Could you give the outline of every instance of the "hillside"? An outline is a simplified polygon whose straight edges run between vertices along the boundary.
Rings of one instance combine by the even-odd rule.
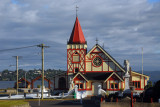
[[[28,80],[31,80],[35,78],[40,75],[41,75],[41,71],[39,68],[37,71],[37,69],[26,71],[22,69],[19,69],[19,80],[21,78],[25,78],[25,73]],[[1,73],[0,77],[0,81],[16,81],[16,71],[3,70]],[[64,73],[65,71],[60,70],[48,69],[44,71],[44,74],[48,79],[52,80],[54,75]]]

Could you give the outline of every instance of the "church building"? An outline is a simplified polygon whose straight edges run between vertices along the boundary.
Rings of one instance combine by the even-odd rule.
[[[54,76],[54,90],[60,91],[61,90],[69,90],[73,89],[76,84],[78,87],[78,91],[87,91],[89,96],[90,95],[97,95],[98,85],[101,85],[103,90],[107,91],[111,93],[119,91],[123,91],[125,88],[125,79],[124,77],[127,71],[125,70],[126,65],[124,66],[120,65],[112,56],[97,43],[94,45],[92,49],[88,51],[87,48],[87,42],[84,35],[77,16],[76,16],[76,20],[73,27],[72,33],[71,33],[69,41],[67,43],[67,72]],[[139,73],[133,71],[132,72],[131,67],[128,72],[130,76],[129,79],[129,85],[133,87],[134,87],[134,91],[139,93],[143,91],[145,86],[147,85],[147,81],[149,80],[149,76]]]

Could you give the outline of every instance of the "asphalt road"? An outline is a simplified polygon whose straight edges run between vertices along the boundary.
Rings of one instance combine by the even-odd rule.
[[[99,104],[97,105],[89,100],[83,100],[82,104],[81,105],[80,100],[42,100],[44,101],[40,101],[40,105],[39,106],[39,101],[29,101],[31,107],[99,107]]]

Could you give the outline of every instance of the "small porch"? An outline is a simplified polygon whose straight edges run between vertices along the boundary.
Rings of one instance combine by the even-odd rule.
[[[78,87],[78,91],[89,91],[87,92],[91,95],[97,95],[98,93],[98,85],[101,85],[103,90],[108,91],[110,93],[111,93],[125,89],[124,88],[124,83],[122,78],[117,74],[113,72],[114,73],[106,73],[104,74],[102,73],[98,75],[97,73],[95,74],[91,73],[85,74],[78,73],[73,77],[73,81],[72,88],[75,85],[79,86]]]

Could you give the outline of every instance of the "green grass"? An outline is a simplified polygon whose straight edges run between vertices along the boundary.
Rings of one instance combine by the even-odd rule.
[[[28,104],[28,102],[26,102],[23,100],[0,100],[0,107],[8,107],[21,105]]]
[[[21,105],[28,104],[30,100],[31,101],[39,101],[39,99],[29,99],[25,100],[0,100],[0,107],[8,107]],[[74,99],[44,99],[40,101],[44,101],[57,100],[76,100]]]

